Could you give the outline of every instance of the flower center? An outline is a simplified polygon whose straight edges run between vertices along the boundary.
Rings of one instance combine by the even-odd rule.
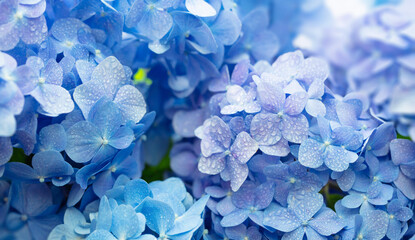
[[[102,139],[102,143],[103,145],[107,145],[109,142],[105,137]]]
[[[66,41],[65,44],[67,47],[72,47],[74,44],[72,42],[68,41]]]
[[[28,220],[28,216],[24,214],[22,215],[21,216],[21,220],[23,221],[27,221]]]
[[[45,78],[41,77],[38,79],[39,84],[44,84],[45,82]]]
[[[290,183],[292,183],[292,184],[296,182],[296,179],[292,177],[289,179]]]
[[[40,178],[39,176],[39,182],[43,183],[44,181],[45,183],[45,178],[41,176]]]
[[[19,11],[15,13],[14,17],[16,20],[20,20],[23,19],[23,13]]]
[[[116,172],[117,168],[114,166],[113,166],[110,168],[111,172],[114,172],[112,173]]]

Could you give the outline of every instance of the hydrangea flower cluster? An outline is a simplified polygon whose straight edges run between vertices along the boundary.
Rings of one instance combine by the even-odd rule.
[[[245,231],[272,239],[326,239],[331,236],[335,239],[402,239],[413,234],[412,222],[414,193],[413,170],[410,166],[414,155],[415,144],[409,140],[398,139],[394,125],[383,121],[370,110],[367,95],[352,92],[343,97],[334,93],[325,85],[329,72],[329,66],[324,60],[314,57],[305,58],[299,50],[281,55],[273,64],[261,60],[252,66],[248,61],[240,61],[229,75],[228,65],[223,67],[221,77],[211,81],[208,86],[211,96],[201,108],[177,112],[172,121],[177,133],[186,138],[174,145],[171,154],[171,165],[176,174],[187,179],[192,186],[195,196],[209,194],[211,198],[207,205],[211,211],[212,235],[220,238],[239,239],[234,232]],[[330,194],[341,194],[342,199],[336,202],[333,210],[327,207],[322,192],[328,202]],[[198,127],[187,122],[201,122]],[[188,133],[194,128],[194,136]],[[197,168],[202,174],[194,173]],[[189,166],[184,169],[181,165]]]
[[[120,239],[158,240],[273,239],[277,240],[352,239],[415,239],[415,142],[413,63],[415,36],[411,1],[373,1],[373,5],[383,5],[369,10],[363,17],[346,22],[340,33],[313,27],[314,45],[303,52],[294,49],[302,42],[300,36],[313,25],[335,28],[339,24],[330,17],[329,1],[294,0],[90,0],[0,0],[0,239],[62,240],[67,239],[107,240]]]
[[[177,178],[170,178],[164,181],[156,181],[148,184],[142,179],[131,180],[125,175],[120,175],[115,182],[114,187],[110,190],[99,200],[94,201],[85,206],[83,213],[77,209],[72,207],[65,210],[63,224],[56,226],[51,232],[48,239],[109,239],[174,239],[190,239],[203,223],[204,208],[209,197],[206,196],[194,202],[190,194],[188,194],[182,181]]]

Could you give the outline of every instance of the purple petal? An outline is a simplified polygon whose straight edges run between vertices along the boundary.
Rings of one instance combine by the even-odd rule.
[[[239,163],[243,164],[249,161],[253,155],[257,152],[258,148],[258,144],[253,140],[249,134],[245,132],[242,132],[237,135],[235,140],[230,149],[232,155]]]
[[[281,138],[281,134],[279,129],[279,125],[280,119],[276,114],[260,113],[255,115],[251,122],[250,132],[253,138],[261,145],[272,145],[277,143]]]
[[[306,139],[307,139],[308,134],[308,130],[309,124],[307,118],[303,115],[301,114],[297,116],[289,116],[285,115],[280,126],[283,137],[290,142],[296,143],[300,143]]]

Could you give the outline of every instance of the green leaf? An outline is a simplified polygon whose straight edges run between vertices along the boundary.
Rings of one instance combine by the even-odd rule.
[[[10,162],[19,162],[27,164],[30,162],[30,157],[25,155],[23,149],[19,148],[13,148],[13,154],[10,160]]]
[[[170,164],[170,151],[172,147],[172,142],[170,142],[168,150],[158,165],[154,166],[149,166],[151,165],[146,164],[142,174],[142,179],[143,179],[148,182],[150,182],[158,180],[164,180],[164,174],[169,171],[171,171]]]
[[[412,141],[410,137],[401,135],[398,133],[397,134],[397,138],[400,139],[404,139],[411,140]]]

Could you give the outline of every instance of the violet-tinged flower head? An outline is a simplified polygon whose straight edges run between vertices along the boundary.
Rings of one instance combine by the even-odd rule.
[[[392,199],[394,193],[394,189],[391,185],[383,184],[379,182],[374,182],[376,183],[366,187],[368,189],[363,192],[351,190],[349,191],[349,195],[345,196],[341,201],[342,205],[347,208],[351,208],[351,209],[360,207],[360,212],[361,214],[371,210],[375,210],[373,206],[382,206],[387,205],[388,201]]]
[[[35,86],[34,79],[34,74],[28,66],[17,66],[17,63],[15,59],[6,53],[0,52],[0,91],[2,98],[0,101],[0,109],[2,117],[1,119],[0,136],[5,137],[10,137],[15,133],[17,124],[14,116],[19,114],[22,112],[24,105],[24,95],[26,95],[33,90]]]
[[[134,86],[130,85],[129,86],[130,80],[125,69],[115,57],[108,57],[99,64],[93,71],[90,80],[78,86],[75,90],[73,95],[75,101],[81,110],[85,118],[87,118],[91,109],[97,101],[103,97],[106,97],[114,102],[121,112],[122,123],[126,123],[129,119],[136,123],[139,122],[146,112],[146,104],[142,95]]]
[[[392,140],[396,138],[396,132],[394,126],[390,123],[385,123],[380,126],[374,130],[364,145],[365,149],[365,160],[369,167],[371,171],[375,172],[379,171],[379,159],[377,158],[387,155],[389,152],[389,144]]]
[[[120,43],[122,39],[122,33],[124,22],[124,15],[130,4],[126,1],[107,1],[95,0],[87,1],[89,0],[84,0],[76,3],[76,4],[71,10],[70,15],[87,23],[96,31],[100,29],[105,37],[103,43],[109,47],[113,47],[115,43]],[[103,44],[97,50],[104,46]]]
[[[357,239],[368,239],[381,240],[386,235],[388,227],[389,217],[387,213],[381,210],[371,210],[356,216],[355,221],[354,234],[351,236]]]
[[[74,108],[74,104],[71,96],[67,90],[61,87],[63,78],[63,71],[61,67],[55,60],[51,59],[45,64],[42,59],[35,57],[29,57],[26,62],[26,66],[29,66],[35,74],[37,81],[35,88],[29,94],[34,97],[40,105],[39,113],[50,116],[57,116],[61,114],[71,112]]]
[[[363,140],[361,134],[355,131],[350,127],[339,127],[332,130],[332,128],[329,121],[322,117],[318,117],[318,124],[320,135],[316,138],[310,137],[300,145],[299,154],[299,159],[300,163],[307,167],[317,168],[323,165],[323,163],[330,169],[334,171],[341,172],[345,170],[349,167],[349,164],[355,162],[358,158],[356,151],[362,144]]]
[[[65,185],[69,182],[74,171],[71,165],[67,163],[59,152],[52,150],[40,152],[33,156],[31,166],[18,162],[11,162],[6,165],[5,177],[15,180],[26,181],[38,181],[42,183],[51,181],[55,186],[61,186]]]
[[[268,30],[270,19],[267,9],[258,7],[245,16],[242,20],[242,35],[230,49],[227,57],[229,61],[236,62],[240,61],[242,59],[250,59],[271,61],[280,49],[279,40],[275,33],[269,30]]]
[[[264,173],[270,180],[275,182],[275,188],[274,199],[283,206],[286,206],[289,194],[292,193],[304,191],[309,192],[318,192],[323,187],[323,183],[315,173],[310,172],[297,161],[287,164],[283,163],[275,164],[271,164],[267,166],[263,169]]]
[[[402,223],[404,223],[408,221],[412,218],[413,214],[413,211],[409,208],[406,205],[404,200],[397,199],[393,199],[387,206],[387,212],[389,215],[389,220],[388,229],[386,235],[388,238],[393,239],[401,239],[405,231],[402,226]]]
[[[177,4],[177,1],[155,1],[141,0],[137,0],[133,2],[125,20],[125,25],[129,28],[135,29],[138,34],[143,36],[153,41],[159,40],[169,32],[173,24],[173,20],[171,15],[167,10],[173,7]]]
[[[0,49],[5,51],[13,49],[18,44],[21,39],[26,44],[39,44],[46,38],[48,29],[45,18],[43,14],[46,8],[46,0],[34,1],[24,1],[13,0],[9,1],[3,1],[0,6],[3,15],[0,18]]]
[[[210,200],[208,201],[207,205],[212,212],[218,215],[225,216],[229,214],[235,210],[236,208],[232,201],[232,197],[233,193],[228,182],[221,182],[220,185],[216,186],[209,186],[205,188],[205,192],[211,196]]]
[[[88,50],[85,45],[81,43],[78,32],[91,32],[90,27],[81,21],[75,18],[64,18],[58,20],[54,22],[50,31],[51,35],[51,39],[53,46],[57,53],[61,53],[63,52],[65,56],[71,56],[77,59],[86,59],[89,54]]]
[[[263,210],[269,206],[272,201],[273,197],[273,191],[274,185],[272,182],[268,182],[258,185],[253,182],[246,181],[239,190],[232,194],[231,198],[232,202],[235,207],[233,211],[224,216],[220,223],[221,223],[222,227],[233,227],[238,225],[242,223],[249,218],[251,220],[260,226],[263,226],[264,214]]]
[[[401,139],[393,139],[390,144],[390,148],[392,160],[395,165],[399,166],[399,170],[400,169],[398,178],[394,182],[395,184],[402,193],[411,200],[415,199],[415,193],[414,182],[415,176],[414,174],[415,160],[414,156],[415,152],[415,144],[409,140]]]
[[[344,227],[343,223],[334,211],[324,206],[323,196],[318,193],[296,193],[288,196],[288,207],[284,208],[277,204],[272,204],[264,211],[264,225],[265,225],[278,230],[284,232],[284,239],[302,239],[305,234],[308,239],[315,239],[324,238],[324,236],[329,236],[338,232]]]
[[[45,183],[24,183],[16,181],[12,183],[11,189],[10,204],[13,209],[7,215],[5,226],[7,230],[11,231],[15,238],[24,239],[46,239],[51,230],[60,223],[60,218],[56,213],[57,207],[53,204],[61,204],[58,202],[53,203],[54,197],[51,190]]]
[[[257,226],[251,226],[247,227],[244,223],[234,227],[225,228],[225,232],[226,236],[230,239],[249,239],[258,240],[262,238],[262,235],[259,230]]]
[[[66,152],[73,161],[81,163],[85,163],[93,159],[92,162],[97,162],[112,158],[116,154],[118,150],[128,148],[133,141],[134,135],[133,130],[127,126],[122,126],[122,115],[120,110],[115,103],[107,99],[103,98],[94,105],[89,114],[87,121],[81,121],[76,123],[67,130],[68,140]]]
[[[246,164],[257,151],[258,145],[247,132],[242,132],[237,135],[233,141],[231,133],[232,134],[228,125],[223,120],[216,116],[207,119],[202,126],[195,130],[196,136],[202,139],[201,144],[201,148],[202,156],[198,165],[199,170],[203,173],[214,175],[220,173],[222,178],[226,181],[231,181],[231,186],[234,191],[237,191],[247,177],[249,171]]]

